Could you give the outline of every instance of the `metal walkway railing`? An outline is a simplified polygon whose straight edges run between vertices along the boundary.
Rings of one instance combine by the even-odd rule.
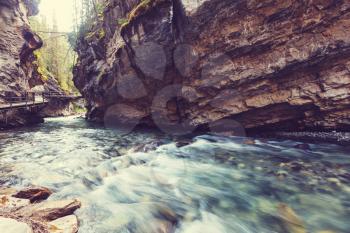
[[[4,104],[0,102],[0,110],[4,110],[20,108],[27,107],[38,106],[43,105],[48,103],[53,99],[63,99],[67,100],[72,99],[78,99],[82,96],[67,95],[63,93],[59,92],[55,92],[51,91],[53,92],[23,92],[18,95],[18,92],[16,96],[16,94],[12,92],[0,92],[0,98],[4,100]]]

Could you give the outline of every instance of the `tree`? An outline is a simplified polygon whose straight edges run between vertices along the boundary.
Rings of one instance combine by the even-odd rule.
[[[54,13],[52,20],[52,26],[49,26],[45,17],[32,17],[30,21],[32,27],[40,36],[44,42],[44,46],[40,49],[35,52],[38,62],[39,67],[38,71],[41,73],[44,80],[51,76],[55,78],[63,90],[70,92],[76,92],[72,79],[72,70],[73,64],[75,60],[75,53],[72,48],[68,40],[68,35],[64,33],[59,33],[58,30],[57,19]]]

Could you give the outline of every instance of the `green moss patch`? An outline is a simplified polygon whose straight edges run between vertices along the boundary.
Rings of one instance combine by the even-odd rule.
[[[131,23],[141,16],[145,14],[150,10],[162,3],[166,1],[167,0],[143,0],[128,14],[128,18],[126,19],[120,19],[121,21],[121,31],[122,31]]]

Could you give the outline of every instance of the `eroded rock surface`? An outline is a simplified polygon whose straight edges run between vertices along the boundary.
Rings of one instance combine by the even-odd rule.
[[[78,230],[78,221],[76,216],[74,215],[68,215],[68,216],[57,219],[49,223],[49,231],[53,233],[76,233]]]
[[[42,219],[50,221],[69,215],[73,214],[76,209],[80,208],[81,204],[79,201],[75,200],[61,200],[59,201],[50,201],[44,202],[37,204],[30,205],[23,208],[19,211],[20,215],[25,216],[36,219]]]
[[[29,225],[26,224],[10,218],[6,218],[0,217],[0,228],[2,233],[33,233],[33,232]]]
[[[44,187],[29,187],[18,191],[11,188],[0,188],[0,230],[7,229],[6,233],[48,233],[52,232],[59,233],[77,233],[79,224],[77,218],[74,214],[75,210],[81,207],[81,203],[77,200],[44,201],[53,193],[50,190]],[[32,204],[30,203],[35,201],[36,203]]]
[[[207,126],[219,120],[230,119],[237,122],[248,131],[265,130],[350,130],[350,124],[350,75],[349,68],[350,40],[348,34],[350,30],[350,5],[348,1],[324,0],[298,2],[289,0],[244,0],[240,1],[222,0],[203,0],[199,1],[175,0],[153,0],[146,6],[138,0],[113,0],[108,3],[103,14],[103,19],[96,23],[92,30],[80,38],[77,48],[79,55],[79,62],[75,69],[75,83],[88,101],[88,119],[98,121],[115,121],[137,123],[155,124],[162,128],[180,122],[191,131],[198,126]],[[112,108],[119,110],[108,112]]]
[[[41,38],[32,31],[29,26],[28,17],[38,13],[37,4],[37,0],[0,0],[0,104],[8,102],[10,97],[21,97],[25,91],[29,91],[34,86],[43,84],[41,77],[37,70],[36,59],[32,52],[41,47],[43,43]],[[0,118],[0,128],[35,123],[42,122],[41,118],[32,113],[22,109],[23,110],[15,110],[7,112],[6,117],[1,111]]]

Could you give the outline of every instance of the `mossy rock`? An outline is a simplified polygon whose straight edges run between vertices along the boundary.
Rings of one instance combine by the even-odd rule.
[[[165,2],[168,0],[143,0],[132,10],[131,10],[129,14],[127,19],[120,19],[117,21],[121,20],[122,24],[121,25],[121,31],[122,31],[129,25],[141,16],[146,14],[149,11],[160,4]]]
[[[98,33],[99,36],[98,37],[101,41],[104,37],[105,39],[106,34],[105,30],[102,28],[99,30],[99,35]]]
[[[90,40],[96,35],[96,31],[90,31],[92,32],[88,32],[84,37],[84,38],[86,41]]]

